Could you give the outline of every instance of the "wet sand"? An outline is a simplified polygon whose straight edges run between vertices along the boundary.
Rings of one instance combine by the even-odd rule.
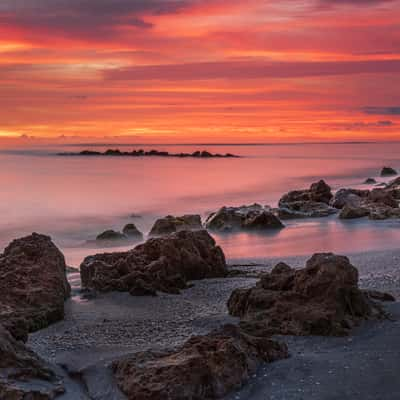
[[[70,389],[61,399],[65,400],[74,399],[124,399],[123,395],[116,390],[109,372],[106,367],[112,359],[137,351],[178,346],[192,335],[203,334],[227,322],[237,322],[227,314],[226,302],[234,288],[253,286],[257,279],[253,277],[243,277],[197,281],[192,288],[184,291],[178,296],[161,294],[154,298],[132,297],[126,293],[111,293],[89,300],[82,300],[78,294],[79,280],[77,274],[71,274],[70,279],[73,286],[73,298],[67,302],[65,320],[29,336],[29,345],[43,357],[58,364],[74,378],[68,385]],[[347,399],[371,399],[396,400],[400,398],[400,382],[396,377],[400,362],[400,302],[387,306],[397,321],[366,322],[348,338],[325,338],[315,337],[297,338],[287,337],[283,338],[289,345],[290,359],[265,366],[242,391],[232,394],[229,399],[259,400],[264,399],[316,399],[320,400]],[[361,287],[388,291],[400,299],[400,250],[347,254],[360,273],[360,283]],[[237,268],[255,273],[270,270],[277,261],[284,261],[295,267],[303,267],[307,257],[302,257],[230,260],[232,264],[256,264]]]

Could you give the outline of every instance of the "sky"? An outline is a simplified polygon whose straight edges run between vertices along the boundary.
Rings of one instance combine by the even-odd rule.
[[[102,139],[181,143],[210,142],[248,142],[400,140],[400,0],[286,0],[280,1],[242,0],[0,0],[0,138],[10,137],[25,140],[42,137],[51,140]]]

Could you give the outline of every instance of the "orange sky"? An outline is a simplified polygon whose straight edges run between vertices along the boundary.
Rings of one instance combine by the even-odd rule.
[[[51,138],[72,137],[97,140],[122,136],[126,139],[142,142],[256,142],[342,140],[400,140],[400,0],[288,0],[284,1],[232,0],[2,0],[0,4],[0,137],[18,137],[22,135]]]

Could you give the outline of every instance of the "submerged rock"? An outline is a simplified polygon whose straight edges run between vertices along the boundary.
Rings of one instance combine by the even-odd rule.
[[[96,237],[96,241],[113,241],[126,240],[127,238],[127,236],[120,232],[119,232],[112,230],[107,230],[101,233]]]
[[[288,356],[287,348],[284,344],[265,338],[251,336],[232,325],[227,325],[207,335],[193,337],[177,350],[163,353],[147,352],[137,354],[129,358],[113,363],[113,370],[117,383],[129,400],[157,400],[161,399],[170,400],[208,400],[221,398],[231,391],[239,388],[246,382],[262,363],[275,361]]]
[[[133,238],[139,240],[143,239],[143,235],[133,223],[132,223],[125,225],[123,229],[123,234],[128,238]]]
[[[370,211],[366,208],[349,205],[345,205],[342,209],[339,215],[340,220],[341,219],[355,219],[365,217],[369,215]]]
[[[325,217],[336,212],[334,208],[330,207],[329,203],[333,195],[332,196],[331,188],[322,179],[320,181],[312,184],[309,189],[291,191],[283,196],[279,201],[278,215],[283,219],[295,218],[318,217]]]
[[[389,176],[393,176],[398,174],[396,170],[391,167],[388,167],[386,166],[382,168],[380,176],[381,175],[383,177]]]
[[[160,236],[184,230],[198,230],[202,229],[202,224],[200,215],[185,215],[177,217],[171,216],[167,216],[163,218],[157,220],[153,226],[150,232],[150,236]]]
[[[64,319],[64,301],[69,297],[71,289],[66,277],[66,266],[64,256],[54,244],[49,237],[35,233],[32,235],[12,241],[5,249],[0,258],[0,323],[6,328],[18,339],[27,340],[27,333],[42,329],[52,323]]]
[[[375,184],[378,182],[373,178],[367,178],[364,182],[364,184]]]
[[[214,239],[204,230],[197,231],[182,231],[163,237],[150,239],[144,243],[127,252],[107,253],[86,257],[80,268],[83,288],[94,289],[101,291],[127,291],[134,295],[153,295],[158,291],[169,293],[179,293],[180,289],[187,288],[187,281],[209,278],[223,277],[227,275],[227,269],[224,255],[220,247],[216,246]]]
[[[52,400],[64,392],[64,388],[61,382],[45,362],[29,349],[21,342],[16,340],[9,332],[0,325],[0,399],[9,400]]]
[[[283,228],[284,226],[277,216],[274,215],[269,208],[256,204],[249,206],[233,207],[223,207],[215,213],[209,215],[206,221],[206,228],[211,230],[225,232],[236,230],[256,230],[260,231],[267,230],[274,230]]]
[[[358,272],[346,256],[338,256],[331,253],[315,254],[308,260],[305,269],[294,270],[285,264],[280,264],[269,273],[263,275],[259,282],[252,289],[236,289],[232,294],[228,302],[228,307],[230,314],[242,318],[241,326],[245,331],[255,335],[285,334],[290,335],[320,335],[337,336],[349,334],[350,329],[364,320],[372,318],[383,318],[385,314],[380,306],[358,287]]]

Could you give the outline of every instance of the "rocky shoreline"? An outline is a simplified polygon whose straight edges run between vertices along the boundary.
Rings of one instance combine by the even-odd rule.
[[[0,398],[7,400],[103,400],[107,399],[124,400],[209,400],[223,398],[240,389],[261,371],[267,371],[261,386],[270,388],[268,379],[269,363],[286,363],[300,341],[292,337],[318,337],[353,337],[353,332],[362,332],[363,326],[397,326],[390,311],[398,312],[398,304],[394,298],[400,294],[400,278],[397,266],[400,252],[394,258],[385,253],[375,259],[369,254],[346,256],[329,253],[315,254],[304,263],[304,258],[263,262],[249,259],[247,265],[228,266],[223,251],[208,232],[264,231],[285,229],[281,219],[290,218],[325,217],[337,212],[341,219],[367,216],[371,219],[399,218],[400,182],[399,177],[383,187],[370,190],[341,189],[334,193],[323,180],[312,184],[310,188],[288,192],[280,199],[278,209],[257,204],[239,207],[224,207],[209,215],[204,224],[199,215],[169,216],[156,221],[147,240],[128,251],[98,254],[86,257],[79,270],[66,267],[64,256],[49,237],[35,233],[12,242],[0,256],[0,346],[3,356],[0,362]],[[144,237],[134,224],[127,224],[121,232],[105,231],[95,241],[105,242],[119,239],[141,241]],[[400,354],[395,352],[388,358],[392,364],[400,360]],[[378,331],[376,341],[380,342],[386,336]],[[385,391],[379,398],[391,399]],[[389,272],[390,285],[383,273]],[[331,399],[327,393],[321,399]]]

